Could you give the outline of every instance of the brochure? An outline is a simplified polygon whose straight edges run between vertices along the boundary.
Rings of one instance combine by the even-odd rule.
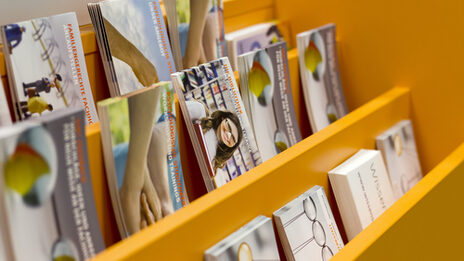
[[[376,139],[377,148],[381,151],[386,164],[395,195],[397,200],[422,179],[422,173],[417,152],[411,120],[403,120],[396,124],[379,136]]]
[[[256,50],[267,47],[275,43],[285,41],[282,35],[274,22],[270,22],[268,23],[263,23],[251,26],[229,33],[225,35],[228,56],[232,66],[234,70],[238,70],[237,63],[237,56]]]
[[[323,261],[328,260],[340,250],[344,245],[323,188],[320,186],[315,186],[287,204],[273,214],[277,229],[287,260],[312,260],[316,261],[319,260]]]
[[[165,4],[168,24],[169,24],[170,39],[172,40],[172,46],[176,64],[178,71],[192,67],[213,60],[226,56],[226,48],[224,32],[223,0],[167,0]]]
[[[98,108],[101,119],[101,127],[103,148],[108,184],[117,222],[122,238],[126,237],[155,222],[188,204],[188,199],[183,178],[176,126],[176,114],[174,102],[174,91],[170,82],[161,82],[152,87],[143,89],[124,96],[107,99],[98,103]]]
[[[238,57],[238,62],[240,85],[240,89],[246,110],[252,126],[260,152],[264,161],[265,161],[294,145],[302,139],[297,120],[293,100],[289,74],[287,54],[286,46],[285,42],[280,42],[263,49],[247,53]]]
[[[88,259],[104,249],[104,245],[96,211],[87,155],[87,146],[85,132],[85,112],[81,109],[65,109],[45,116],[38,120],[29,121],[2,128],[0,132],[0,176],[0,186],[1,198],[0,211],[3,219],[2,234],[8,236],[8,244],[3,246],[5,251],[14,260],[81,260]]]
[[[75,12],[63,14],[0,26],[3,45],[3,49],[7,66],[8,76],[12,99],[15,106],[15,115],[17,120],[22,120],[46,114],[59,109],[68,107],[85,109],[86,123],[90,124],[98,122],[97,114],[88,77],[78,23]]]
[[[246,261],[258,260],[275,261],[280,260],[273,228],[272,221],[270,218],[263,216],[258,216],[238,230],[205,251],[204,258],[205,261],[237,261],[235,260]]]
[[[354,155],[328,173],[331,185],[337,202],[348,239],[352,239],[371,223],[396,201],[395,199],[387,171],[380,152],[375,150],[366,150],[362,149]]]
[[[170,80],[170,74],[176,71],[162,12],[158,0],[111,0],[97,3],[89,3],[88,6],[92,21],[95,30],[99,48],[107,79],[112,97],[123,95],[145,87],[149,87],[158,82]]]
[[[348,113],[341,83],[337,53],[335,33],[335,24],[329,24],[324,26],[298,34],[297,37],[297,44],[299,60],[299,64],[305,102],[313,133],[317,132]]]
[[[181,108],[194,148],[206,186],[209,191],[221,186],[256,166],[262,162],[261,155],[257,146],[230,64],[227,58],[222,58],[172,75],[173,84],[177,94]]]

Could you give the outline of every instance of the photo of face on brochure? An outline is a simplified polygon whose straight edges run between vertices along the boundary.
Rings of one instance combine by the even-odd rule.
[[[115,1],[105,1],[98,3],[103,17],[104,30],[108,43],[109,51],[112,58],[110,62],[114,68],[114,77],[113,82],[116,86],[116,92],[114,96],[123,95],[145,87],[149,87],[158,81],[170,81],[170,74],[175,72],[175,67],[171,52],[168,36],[161,9],[158,1],[136,0],[130,0],[124,1],[119,0]]]
[[[97,115],[89,83],[78,23],[75,13],[66,13],[2,26],[2,37],[5,43],[3,49],[6,57],[9,80],[13,88],[13,99],[16,104],[15,113],[17,119],[22,120],[40,116],[62,108],[70,107],[84,108],[88,124],[98,122]]]
[[[179,49],[175,51],[177,57],[179,54],[179,61],[182,65],[182,68],[189,68],[216,59],[226,56],[226,51],[224,29],[223,4],[223,0],[176,0],[177,22],[178,37],[179,41],[178,45]]]
[[[108,140],[104,141],[105,156],[111,154],[111,158],[106,157],[108,175],[114,175],[107,180],[114,180],[111,185],[113,204],[120,208],[114,212],[119,216],[118,224],[122,236],[126,237],[152,224],[188,204],[188,200],[183,178],[177,139],[175,106],[174,101],[174,91],[170,82],[162,82],[155,86],[134,92],[128,96],[109,99],[99,103],[99,109],[104,120],[102,128],[104,132],[109,132]],[[111,144],[110,148],[105,144]]]
[[[290,147],[294,145],[301,140],[301,136],[295,113],[289,76],[286,44],[281,42],[257,51],[249,52],[238,57],[240,88],[247,113],[249,117],[257,142],[260,151],[264,161],[269,159]]]
[[[241,100],[227,57],[174,74],[173,79],[181,103],[186,109],[185,115],[187,123],[197,154],[199,153],[204,162],[203,176],[209,190],[219,187],[261,163],[261,157],[252,131]]]
[[[348,113],[341,83],[337,53],[335,24],[329,24],[319,28],[304,32],[297,35],[297,42],[300,72],[302,77],[303,90],[305,99],[306,106],[312,129],[314,133],[324,128],[330,124],[344,116]]]

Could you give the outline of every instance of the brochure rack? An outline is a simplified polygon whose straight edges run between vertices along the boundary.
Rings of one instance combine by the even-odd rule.
[[[415,3],[395,0],[384,3],[362,0],[354,3],[338,0],[321,1],[287,0],[248,1],[244,0],[225,0],[224,9],[226,33],[253,24],[276,19],[290,46],[294,47],[296,33],[331,22],[337,23],[338,47],[343,84],[350,114],[321,131],[311,136],[299,80],[297,53],[293,48],[288,53],[291,80],[298,121],[303,136],[308,138],[223,187],[201,197],[205,192],[200,174],[182,118],[178,118],[182,163],[186,179],[194,181],[188,190],[193,203],[124,241],[115,244],[95,258],[95,260],[114,260],[118,259],[201,260],[205,250],[259,214],[270,216],[274,211],[315,184],[324,186],[340,229],[343,230],[332,192],[328,183],[327,172],[361,148],[374,149],[375,136],[399,120],[412,118],[422,169],[428,175],[335,256],[334,260],[349,260],[357,258],[368,260],[422,259],[427,258],[444,259],[454,257],[464,229],[462,222],[464,211],[455,205],[463,198],[460,188],[464,181],[464,129],[462,99],[464,95],[459,69],[464,58],[463,36],[452,34],[464,25],[459,6],[463,7],[459,0],[451,0],[446,3],[426,3],[419,8]],[[99,124],[87,127],[90,164],[97,208],[106,244],[111,245],[119,240],[113,215],[105,177],[99,128]],[[90,81],[96,101],[109,97],[105,76],[92,27],[87,25],[81,29]],[[446,249],[436,251],[436,240],[430,240],[437,237],[446,238]],[[0,73],[6,87],[4,56],[0,52]],[[443,17],[439,24],[429,17]],[[391,88],[400,85],[409,88]],[[437,32],[433,38],[430,32]]]

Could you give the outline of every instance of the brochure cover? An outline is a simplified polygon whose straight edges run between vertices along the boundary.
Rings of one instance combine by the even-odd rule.
[[[234,70],[238,70],[237,63],[237,56],[256,50],[267,47],[275,43],[284,41],[284,39],[274,22],[269,23],[263,23],[251,26],[229,33],[225,35],[228,56],[230,60],[232,66]]]
[[[176,72],[162,12],[158,0],[117,0],[115,1],[105,1],[95,4],[89,3],[89,9],[98,40],[100,51],[105,69],[108,82],[110,86],[110,92],[113,97],[123,95],[144,87],[149,87],[158,81],[170,81],[170,74]]]
[[[10,111],[8,105],[7,99],[5,93],[4,87],[2,83],[2,81],[0,78],[0,126],[7,126],[12,124],[11,116],[10,115]]]
[[[227,58],[222,58],[172,75],[173,84],[177,94],[181,108],[194,148],[208,192],[221,186],[256,166],[262,162],[261,155],[257,147],[255,139],[229,62]]]
[[[321,186],[315,186],[287,204],[273,214],[277,229],[287,260],[315,260],[328,260],[341,249],[344,245],[324,191]]]
[[[65,107],[84,108],[87,124],[98,122],[97,114],[88,77],[78,23],[75,13],[66,13],[58,15],[30,20],[13,24],[4,25],[0,27],[2,36],[3,46],[12,96],[15,104],[15,113],[17,120],[21,120],[39,116]]]
[[[170,38],[173,43],[173,50],[177,67],[178,70],[185,69],[213,60],[226,56],[226,47],[224,31],[223,0],[166,0],[166,6],[167,19],[169,24]]]
[[[386,164],[394,192],[397,199],[398,199],[422,179],[422,173],[418,157],[413,130],[412,124],[410,120],[403,120],[396,124],[379,136],[376,139],[377,148],[381,151]]]
[[[301,136],[295,112],[290,81],[286,46],[286,42],[280,42],[263,49],[247,53],[238,57],[240,88],[247,114],[250,120],[262,158],[265,161],[301,141]]]
[[[14,125],[0,130],[0,173],[3,178],[0,181],[1,199],[3,208],[0,212],[6,213],[6,232],[10,237],[11,252],[14,260],[81,260],[88,259],[104,249],[104,245],[101,234],[94,201],[94,197],[88,163],[85,130],[85,112],[81,109],[66,109],[43,117],[38,121],[30,121]]]
[[[313,133],[317,132],[348,113],[341,83],[337,54],[335,24],[329,24],[324,26],[298,34],[297,37],[297,44],[299,60],[299,64],[306,106]]]
[[[254,219],[236,231],[207,250],[205,251],[204,258],[205,261],[248,261],[257,260],[276,261],[280,259],[271,218],[263,216],[259,216]]]
[[[375,150],[366,150],[362,149],[347,160],[332,170],[328,174],[340,212],[348,239],[352,239],[371,223],[396,201],[395,199],[387,171],[380,152]]]
[[[108,183],[115,213],[121,235],[124,238],[170,214],[188,204],[188,200],[182,173],[176,126],[176,114],[174,102],[174,91],[170,82],[161,82],[152,87],[137,91],[126,96],[107,99],[98,103],[98,107],[101,119],[101,126],[104,155]]]

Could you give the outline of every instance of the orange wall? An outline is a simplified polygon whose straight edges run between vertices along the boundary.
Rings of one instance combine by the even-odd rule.
[[[352,110],[394,86],[406,86],[412,89],[412,119],[414,124],[417,143],[424,173],[428,172],[442,159],[460,144],[464,139],[464,106],[462,101],[464,97],[464,67],[461,63],[464,59],[464,1],[460,0],[437,1],[401,0],[380,1],[364,0],[351,1],[341,0],[310,1],[306,0],[276,0],[276,17],[281,20],[289,20],[293,37],[298,33],[331,22],[337,23],[338,46],[343,85],[349,109]]]

